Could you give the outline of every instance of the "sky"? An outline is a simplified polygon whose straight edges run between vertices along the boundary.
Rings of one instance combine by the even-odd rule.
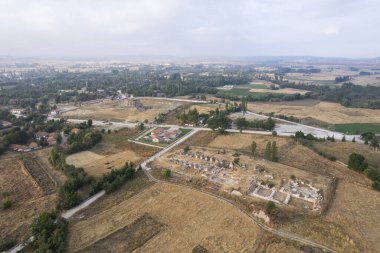
[[[4,0],[0,0],[0,56],[23,57],[96,57],[161,55],[187,57],[240,57],[263,56],[309,56],[367,58],[380,56],[380,0],[221,0]]]

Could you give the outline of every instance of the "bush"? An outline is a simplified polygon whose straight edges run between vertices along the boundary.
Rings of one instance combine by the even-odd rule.
[[[361,154],[353,153],[349,156],[348,167],[351,169],[353,169],[357,171],[364,171],[367,167],[368,166],[366,162],[365,164],[365,158]]]
[[[5,197],[3,200],[3,209],[7,209],[11,207],[12,206],[12,202],[10,198],[9,197]]]
[[[277,136],[277,132],[276,131],[272,131],[272,136],[275,136],[273,137]]]
[[[266,209],[268,213],[269,212],[273,211],[276,207],[275,203],[272,201],[268,201],[266,205]]]
[[[372,168],[368,168],[364,170],[364,174],[370,179],[373,181],[380,181],[380,176],[378,172]]]
[[[0,252],[6,252],[10,249],[16,245],[16,241],[12,240],[8,241],[7,241],[0,243]]]
[[[373,182],[372,186],[375,190],[380,191],[380,181],[377,181]]]
[[[164,177],[166,178],[170,178],[172,174],[171,175],[171,170],[170,169],[166,169],[164,172]]]

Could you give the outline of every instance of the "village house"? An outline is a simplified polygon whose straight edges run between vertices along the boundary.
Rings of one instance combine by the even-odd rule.
[[[49,134],[49,133],[42,131],[38,131],[35,135],[36,140],[43,140],[47,138],[48,138]]]
[[[10,144],[9,147],[11,149],[18,152],[27,152],[31,151],[31,148],[28,146],[16,144]]]
[[[81,129],[77,128],[73,128],[71,131],[71,133],[76,134],[80,133],[81,131]]]
[[[156,128],[156,129],[152,131],[150,137],[152,141],[157,143],[160,142],[170,142],[174,140],[181,134],[181,130],[178,128],[172,128],[168,129],[162,128]]]
[[[12,123],[4,120],[0,120],[0,126],[4,127],[5,128],[13,126],[12,125]]]
[[[23,112],[24,114],[26,110],[21,108],[13,108],[15,109],[11,109],[10,112],[11,113],[15,116],[18,117],[23,116]]]
[[[51,117],[55,117],[60,115],[61,111],[60,109],[54,109],[56,110],[52,110],[49,114]]]
[[[53,133],[49,134],[49,135],[47,139],[48,144],[51,145],[55,145],[57,143],[57,139],[59,135],[58,133]]]

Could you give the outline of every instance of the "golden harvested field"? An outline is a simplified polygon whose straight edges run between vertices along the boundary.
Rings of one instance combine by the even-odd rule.
[[[142,157],[136,153],[130,150],[127,150],[122,152],[111,155],[103,156],[95,153],[91,151],[84,151],[77,153],[68,156],[66,160],[68,164],[76,165],[74,166],[78,167],[82,167],[90,176],[99,177],[113,169],[118,169],[125,165],[126,162],[136,162],[140,161]]]
[[[127,161],[130,162],[138,163],[151,156],[159,149],[151,147],[137,144],[128,141],[128,139],[139,132],[135,129],[125,128],[109,134],[104,134],[101,142],[88,151],[84,151],[70,155],[66,159],[67,163],[75,165],[77,167],[81,167],[91,176],[99,177],[113,169],[120,169]]]
[[[358,108],[347,108],[337,103],[327,102],[312,103],[309,105],[293,103],[281,102],[275,103],[248,103],[248,109],[255,112],[269,113],[273,112],[276,114],[283,114],[288,116],[292,116],[303,119],[309,118],[313,118],[319,121],[329,124],[359,123],[380,123],[380,111],[378,110]]]
[[[16,157],[12,158],[0,159],[0,192],[7,192],[12,202],[12,207],[6,210],[2,210],[2,206],[0,209],[0,242],[10,240],[20,241],[29,229],[29,226],[33,219],[40,213],[55,208],[56,194],[54,193],[47,194],[46,192],[53,190],[54,192],[54,182],[46,175],[44,170],[40,166],[41,164],[35,162],[31,157],[27,156],[29,168],[25,166],[21,159]],[[38,177],[38,181],[33,178],[33,176]],[[0,195],[0,201],[2,201],[2,197]]]
[[[139,121],[141,122],[145,120],[153,121],[156,116],[160,113],[166,113],[171,110],[173,110],[183,103],[179,102],[166,100],[145,99],[140,99],[140,100],[144,107],[148,107],[150,109],[140,111],[135,108],[129,108],[120,106],[118,101],[113,101],[109,100],[94,104],[83,106],[76,110],[67,112],[62,114],[63,117],[68,118],[83,119],[106,120],[125,121],[132,122]]]
[[[276,90],[266,89],[259,89],[255,88],[250,90],[249,91],[249,92],[264,93],[269,93],[286,94],[298,94],[296,93],[303,95],[307,93],[309,91],[304,90],[289,88],[280,89]]]
[[[84,151],[69,155],[66,159],[66,162],[77,167],[82,167],[91,162],[104,158],[104,156],[102,155],[97,154],[91,151]]]
[[[115,241],[119,235],[108,237],[123,228],[140,227],[135,233],[144,235],[143,231],[147,231],[139,220],[143,218],[145,213],[154,220],[153,224],[160,224],[164,226],[155,225],[156,234],[152,236],[145,235],[146,240],[137,245],[132,252],[190,252],[199,244],[211,252],[252,252],[256,242],[260,229],[254,221],[235,208],[208,195],[179,186],[160,183],[157,183],[135,196],[109,208],[98,214],[73,224],[70,228],[69,251],[74,252],[90,247],[103,238],[107,237],[113,240],[106,252],[116,252],[127,243],[123,240]]]

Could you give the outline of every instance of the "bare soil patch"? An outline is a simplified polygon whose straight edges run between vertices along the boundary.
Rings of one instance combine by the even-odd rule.
[[[159,233],[163,228],[164,230],[164,225],[161,224],[154,219],[148,214],[146,213],[134,221],[130,224],[106,237],[98,241],[94,244],[77,252],[111,252],[130,253],[137,249],[141,247],[147,242]]]

